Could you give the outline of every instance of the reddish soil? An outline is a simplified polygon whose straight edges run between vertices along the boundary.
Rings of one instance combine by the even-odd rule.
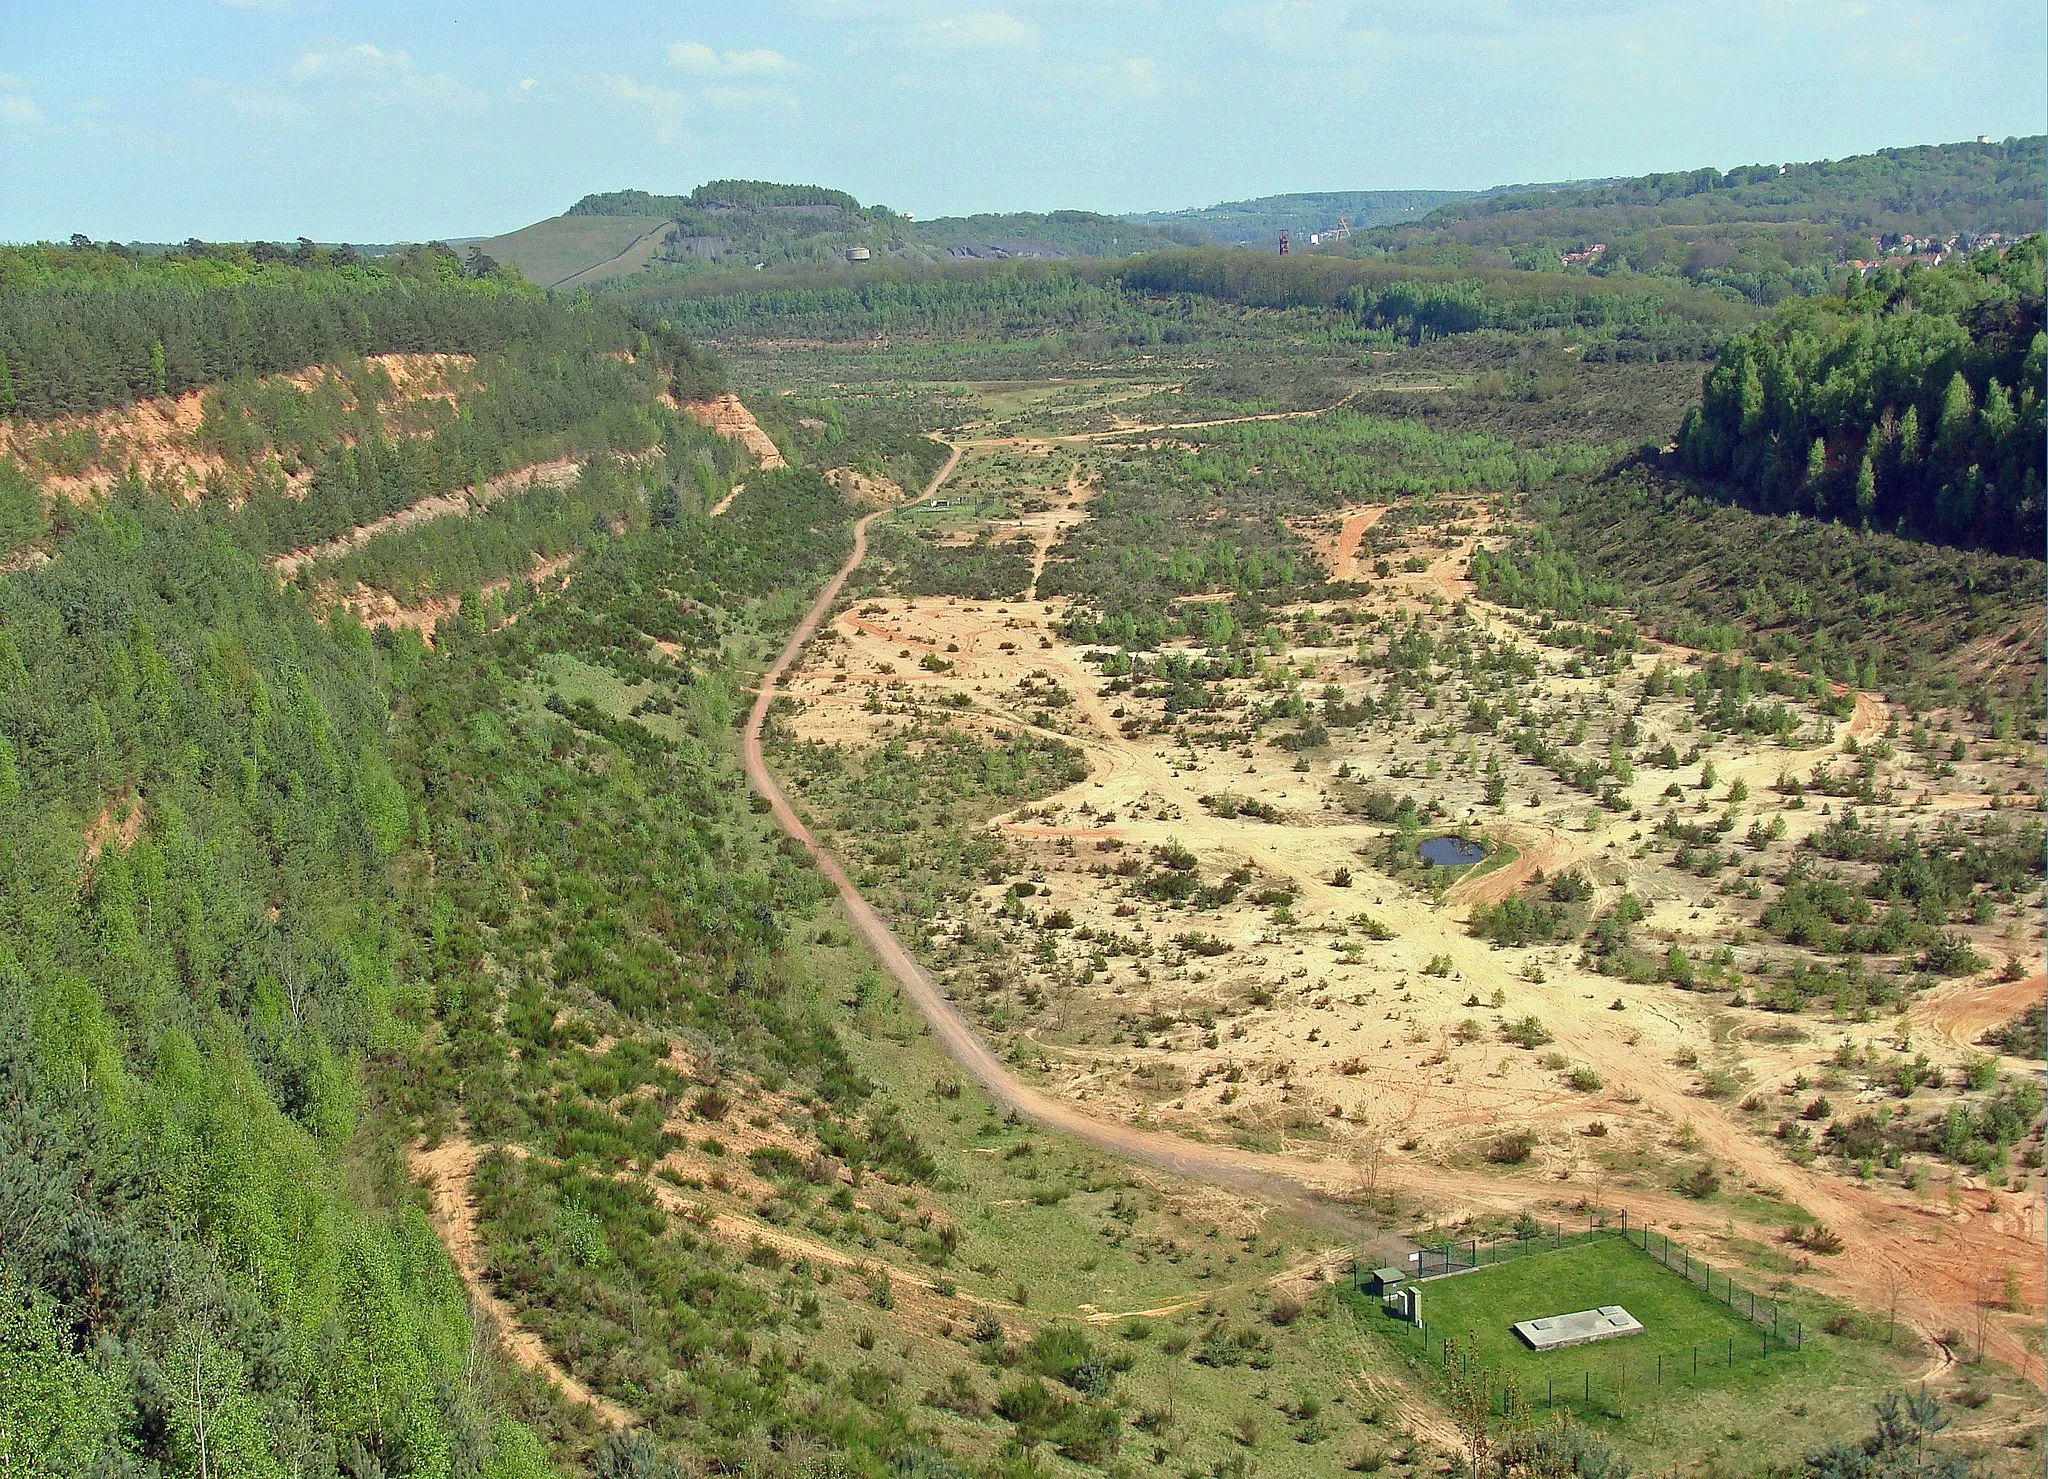
[[[687,403],[679,407],[685,414],[721,435],[742,444],[754,455],[763,471],[787,467],[786,459],[737,396],[729,392],[707,401]]]

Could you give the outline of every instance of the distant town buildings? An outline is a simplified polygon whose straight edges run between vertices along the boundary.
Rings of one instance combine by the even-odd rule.
[[[1561,261],[1567,265],[1590,264],[1599,260],[1608,249],[1607,244],[1595,242],[1580,250],[1561,254]]]
[[[2021,238],[2007,233],[1992,231],[1983,233],[1965,232],[1942,238],[1904,233],[1883,236],[1879,241],[1880,257],[1875,260],[1853,259],[1847,264],[1856,268],[1866,278],[1885,267],[1903,268],[1916,264],[1927,267],[1937,266],[1952,256],[1986,250],[1998,250],[2001,255]]]

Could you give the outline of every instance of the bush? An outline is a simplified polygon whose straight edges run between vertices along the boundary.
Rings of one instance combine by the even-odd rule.
[[[1489,1146],[1484,1155],[1488,1162],[1501,1165],[1518,1165],[1529,1161],[1538,1140],[1532,1131],[1516,1130],[1497,1137]]]

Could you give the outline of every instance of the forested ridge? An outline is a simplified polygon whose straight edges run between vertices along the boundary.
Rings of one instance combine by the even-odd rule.
[[[7,1117],[0,1150],[0,1450],[13,1474],[81,1474],[122,1454],[135,1473],[520,1475],[548,1472],[528,1420],[578,1451],[573,1422],[544,1395],[477,1361],[463,1293],[404,1179],[400,1149],[420,1128],[523,1141],[571,1169],[511,1186],[495,1171],[487,1208],[526,1227],[589,1220],[618,1258],[561,1264],[555,1293],[532,1291],[543,1324],[587,1310],[598,1280],[666,1301],[676,1274],[725,1291],[707,1313],[686,1299],[663,1317],[673,1328],[631,1348],[651,1384],[600,1382],[655,1416],[662,1436],[699,1451],[745,1440],[778,1391],[661,1363],[699,1343],[782,1326],[768,1278],[687,1237],[643,1248],[624,1231],[645,1198],[594,1199],[576,1166],[591,1155],[651,1166],[668,1143],[660,1115],[622,1119],[605,1101],[644,1082],[666,1107],[683,1085],[638,1043],[587,1053],[591,1010],[681,1032],[715,1063],[816,1092],[819,1133],[843,1161],[917,1156],[867,1099],[780,944],[818,891],[745,805],[732,750],[732,623],[766,599],[772,628],[846,548],[848,511],[815,472],[755,474],[746,499],[717,523],[658,498],[624,501],[626,532],[590,548],[591,578],[563,598],[469,601],[429,653],[409,631],[374,635],[340,615],[324,627],[243,548],[225,516],[126,494],[61,538],[55,560],[0,584],[0,786],[11,822],[0,842],[0,1004]],[[552,664],[570,656],[656,689],[647,719],[618,719],[555,690]],[[791,1411],[834,1450],[900,1443],[853,1414]],[[561,1053],[635,1075],[608,1092],[561,1081]]]
[[[1730,339],[1706,378],[1700,406],[1688,415],[1677,444],[1681,462],[1771,511],[1795,510],[2015,553],[2038,553],[2043,543],[2044,249],[2038,234],[2006,252],[1985,251],[1930,271],[1882,269],[1846,292],[1790,303],[1756,331]]]
[[[1603,250],[1583,261],[1582,272],[1615,279],[1640,274],[1687,282],[1764,305],[1824,289],[1846,259],[1870,257],[1880,239],[1905,233],[1944,239],[1965,232],[2018,235],[2038,228],[2044,212],[2042,135],[1993,142],[1895,148],[1838,160],[1670,172],[1586,188],[1504,193],[1443,206],[1423,221],[1381,228],[1361,236],[1354,251],[1425,262],[1446,260],[1555,270],[1563,256],[1598,244]]]
[[[1312,255],[1280,256],[1225,248],[1174,248],[1122,262],[878,267],[854,280],[835,272],[801,272],[775,277],[705,277],[688,283],[652,284],[625,293],[640,313],[660,313],[704,337],[797,335],[848,338],[886,334],[1023,340],[1054,334],[1105,346],[1192,343],[1218,333],[1242,332],[1230,320],[1247,312],[1289,311],[1302,315],[1302,328],[1345,344],[1407,344],[1483,330],[1569,333],[1596,359],[1709,358],[1720,339],[1755,320],[1743,306],[1678,284],[1606,283],[1579,276],[1485,268],[1462,271]]]
[[[324,630],[217,526],[148,500],[123,504],[76,530],[55,562],[0,583],[0,793],[10,822],[0,839],[0,1002],[7,1114],[0,1121],[0,1447],[13,1474],[80,1474],[123,1455],[143,1473],[325,1474],[362,1453],[396,1474],[540,1473],[537,1450],[464,1380],[470,1336],[463,1294],[417,1206],[362,1190],[394,1184],[393,1150],[365,1093],[364,1063],[415,1048],[428,1019],[430,983],[417,968],[419,917],[388,871],[411,831],[407,796],[386,755],[387,663],[361,629]]]
[[[657,325],[634,325],[613,306],[553,298],[496,269],[477,275],[449,249],[420,248],[374,264],[310,254],[303,260],[259,260],[245,248],[197,248],[156,258],[89,246],[0,248],[0,414],[37,419],[73,414],[340,359],[390,352],[490,353],[518,346],[550,356],[621,352],[662,336]],[[679,339],[661,344],[671,368],[687,377],[686,395],[720,389],[713,368],[690,361]]]
[[[708,1041],[733,1039],[740,1061],[823,1078],[826,1094],[851,1110],[864,1093],[827,1038],[795,1016],[749,1027],[731,1014],[724,971],[769,978],[777,965],[781,910],[803,907],[814,886],[753,841],[765,825],[742,806],[730,737],[732,623],[786,583],[801,586],[841,556],[848,512],[814,473],[757,477],[746,504],[714,526],[703,510],[732,485],[738,457],[724,441],[656,402],[718,384],[716,365],[661,322],[441,270],[421,275],[193,253],[169,262],[63,247],[8,253],[0,315],[15,333],[7,385],[51,385],[79,345],[93,350],[70,384],[86,405],[209,388],[201,440],[250,477],[193,504],[130,476],[102,503],[43,522],[31,468],[0,459],[13,503],[32,508],[44,561],[0,579],[0,1465],[11,1476],[119,1473],[522,1479],[551,1472],[541,1434],[573,1455],[581,1419],[479,1345],[467,1297],[408,1182],[403,1149],[423,1125],[537,1125],[487,1082],[503,1072],[504,979],[490,963],[534,860],[573,836],[573,895],[654,893],[605,917],[662,920],[662,930],[620,955],[578,904],[521,938],[564,964],[529,983],[606,995],[639,1016],[671,1007]],[[598,465],[568,494],[536,494],[511,531],[519,549],[453,552],[428,544],[429,579],[460,579],[501,556],[515,577],[546,538],[566,538],[586,559],[608,563],[601,606],[537,603],[524,585],[481,604],[473,596],[429,653],[410,632],[373,634],[337,611],[327,623],[263,559],[539,455],[581,454]],[[683,715],[671,740],[552,696],[541,658],[550,650],[664,675]],[[396,434],[380,423],[390,384],[354,356],[393,347],[477,355],[456,406],[434,400]],[[661,829],[666,871],[648,875],[638,836]],[[559,531],[538,506],[556,499],[584,523]],[[338,360],[304,384],[257,378]],[[309,471],[289,494],[277,473],[284,459]],[[132,380],[138,335],[161,347]],[[747,1023],[775,1011],[773,991],[747,1005]],[[563,780],[565,813],[534,805]],[[631,476],[601,454],[641,453]]]

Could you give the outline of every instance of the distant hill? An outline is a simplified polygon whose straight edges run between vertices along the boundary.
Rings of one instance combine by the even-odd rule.
[[[1422,220],[1443,207],[1501,193],[1573,190],[1610,181],[1576,181],[1557,184],[1501,186],[1485,191],[1406,190],[1310,192],[1270,196],[1168,212],[1127,213],[1119,218],[1130,223],[1195,231],[1215,243],[1236,245],[1269,243],[1283,230],[1301,241],[1347,223],[1353,231]]]
[[[861,260],[938,261],[952,257],[1050,259],[1126,256],[1206,239],[1186,228],[1146,226],[1088,212],[1019,213],[917,221],[883,206],[864,206],[852,195],[818,186],[727,180],[706,183],[686,195],[658,195],[635,189],[587,195],[563,214],[507,234],[469,243],[493,259],[516,266],[527,279],[548,287],[586,286],[639,274],[672,275],[716,266],[818,264]]]
[[[2040,227],[2044,211],[2044,139],[2035,136],[1997,142],[1899,148],[1838,160],[1656,174],[1584,188],[1503,191],[1442,206],[1421,222],[1377,228],[1352,245],[1355,251],[1445,263],[1448,253],[1472,265],[1658,274],[1734,293],[1764,305],[1825,288],[1847,260],[1871,260],[1902,235],[1946,241],[1994,232],[2014,237]]]

